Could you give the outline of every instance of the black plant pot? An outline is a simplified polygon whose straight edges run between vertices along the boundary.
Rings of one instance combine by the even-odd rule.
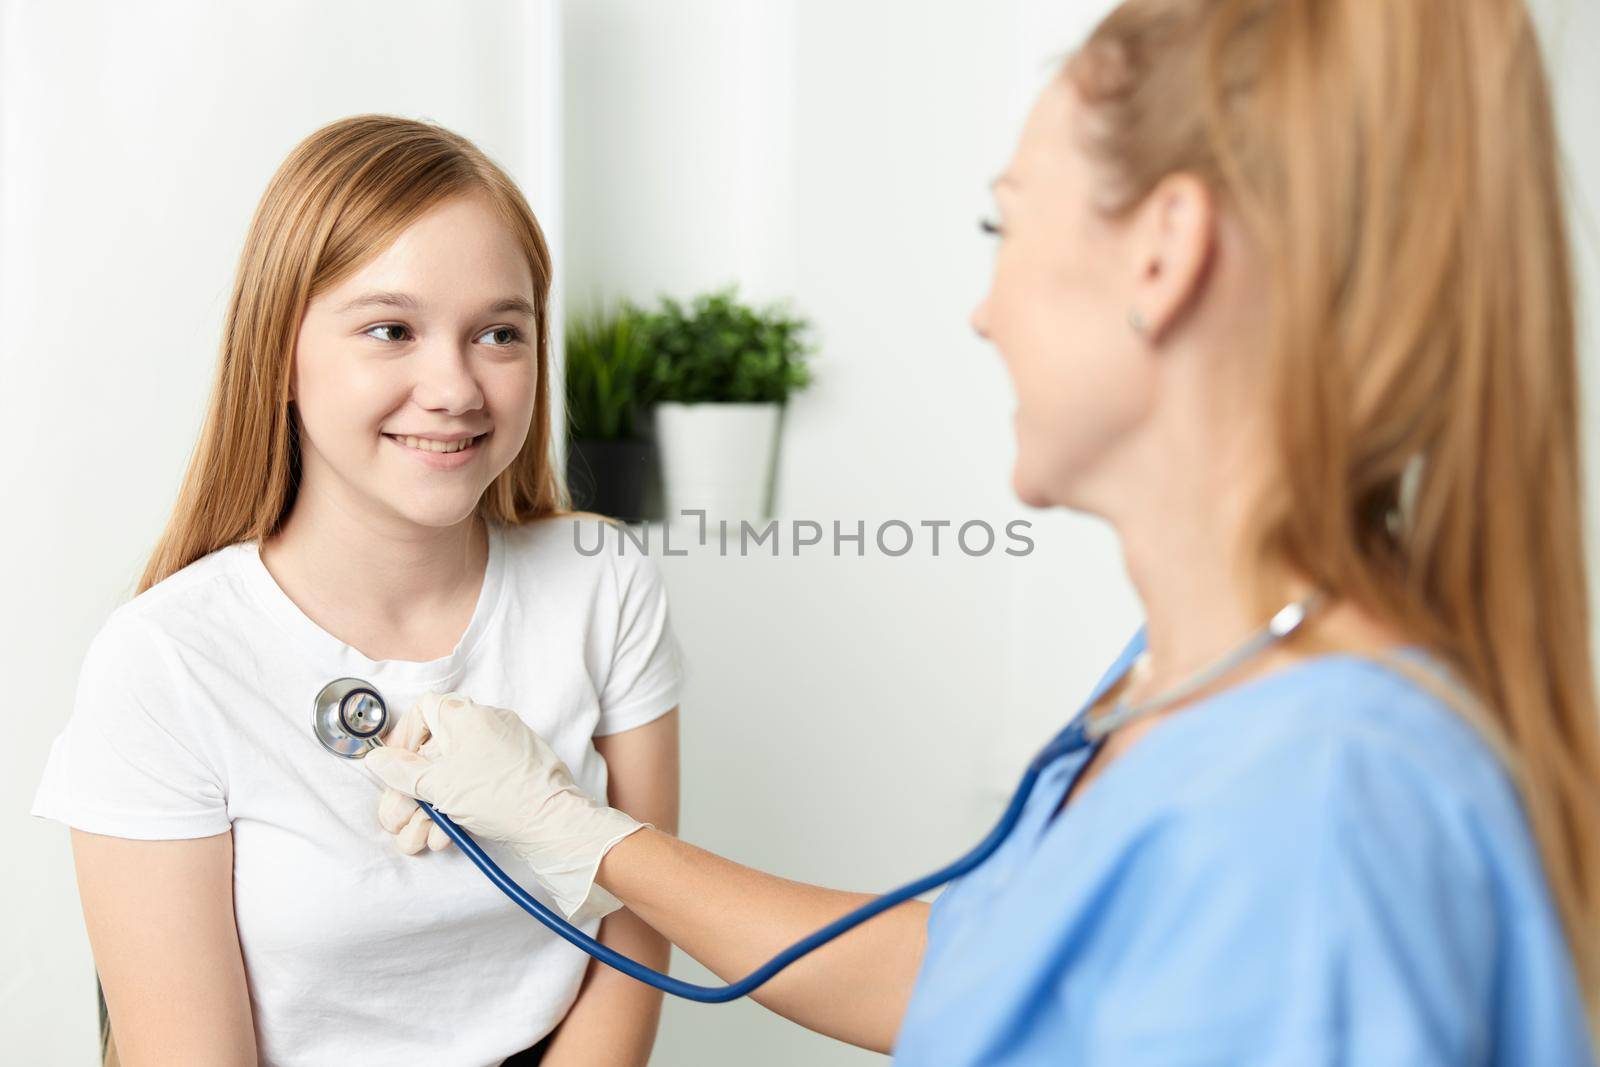
[[[597,512],[627,522],[640,522],[649,518],[649,490],[655,478],[656,453],[653,442],[637,440],[573,440],[568,443],[567,478],[575,509]]]

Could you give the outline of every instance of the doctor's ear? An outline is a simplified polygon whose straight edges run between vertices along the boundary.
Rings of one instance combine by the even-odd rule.
[[[1152,343],[1160,340],[1202,293],[1214,245],[1216,221],[1214,199],[1208,186],[1195,175],[1180,173],[1165,177],[1137,210],[1131,234],[1135,274],[1132,304],[1127,315],[1130,327],[1142,338]]]

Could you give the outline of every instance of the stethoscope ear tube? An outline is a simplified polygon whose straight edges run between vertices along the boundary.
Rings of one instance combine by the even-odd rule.
[[[723,986],[706,986],[683,981],[633,960],[586,934],[534,898],[488,857],[474,839],[445,814],[419,799],[418,804],[480,871],[515,903],[556,934],[603,963],[646,984],[684,999],[707,1003],[720,1003],[737,999],[752,992],[795,961],[890,908],[959,877],[984,862],[1013,830],[1046,761],[1036,760],[1030,765],[1000,820],[986,838],[961,858],[941,869],[872,900],[783,950],[744,978]]]

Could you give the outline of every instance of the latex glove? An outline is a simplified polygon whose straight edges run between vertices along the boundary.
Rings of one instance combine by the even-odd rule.
[[[432,851],[439,851],[452,845],[450,838],[418,805],[415,799],[391,787],[385,787],[378,804],[378,820],[383,829],[394,835],[395,844],[403,852],[410,855],[420,852],[425,845]],[[400,717],[384,739],[384,746],[416,752],[428,738],[428,730],[421,715],[413,711]]]
[[[425,693],[397,722],[395,733],[406,740],[423,737],[415,749],[385,745],[368,753],[361,762],[384,784],[408,796],[427,801],[471,833],[507,843],[534,872],[569,921],[579,924],[621,908],[621,902],[593,881],[601,860],[615,843],[647,825],[584,794],[556,753],[513,711],[477,704],[461,693]],[[413,817],[431,821],[419,808]]]

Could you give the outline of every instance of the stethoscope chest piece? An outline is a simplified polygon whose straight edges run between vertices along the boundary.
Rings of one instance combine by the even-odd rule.
[[[381,744],[381,738],[391,725],[387,705],[371,684],[356,678],[342,678],[330,682],[321,689],[314,700],[313,715],[313,731],[322,745],[335,755],[349,759],[359,759]]]

